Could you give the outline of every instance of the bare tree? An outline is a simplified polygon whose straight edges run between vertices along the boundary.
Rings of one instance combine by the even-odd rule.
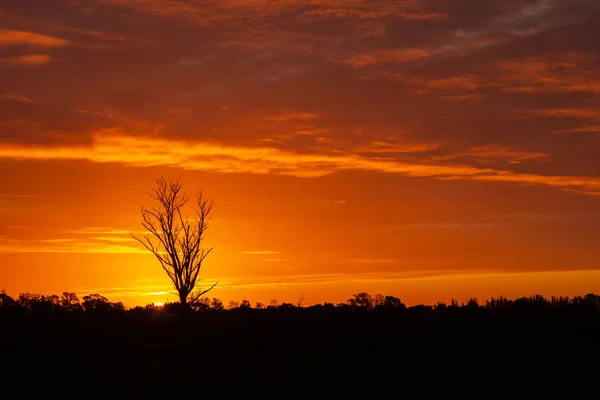
[[[301,307],[303,307],[303,305],[306,299],[303,294],[302,292],[297,302],[296,306],[300,308]]]
[[[206,290],[199,290],[199,276],[203,262],[213,248],[202,248],[203,235],[208,228],[208,222],[211,216],[213,201],[205,197],[202,190],[196,194],[194,208],[195,216],[191,218],[185,217],[182,211],[189,201],[189,197],[183,192],[180,180],[168,181],[163,176],[156,181],[156,187],[149,192],[150,197],[159,203],[156,207],[141,209],[142,223],[148,234],[141,238],[131,235],[156,257],[172,282],[177,292],[181,304],[187,306],[195,303],[205,294],[216,286],[218,282]]]

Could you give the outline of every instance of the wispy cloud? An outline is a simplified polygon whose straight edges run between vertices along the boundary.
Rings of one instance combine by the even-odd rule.
[[[14,45],[24,45],[47,48],[70,46],[71,41],[65,39],[23,31],[0,29],[0,47]]]
[[[266,120],[273,121],[279,121],[298,120],[315,119],[319,117],[319,116],[313,113],[297,112],[289,112],[285,113],[279,114],[265,117]]]
[[[183,116],[192,114],[192,112],[190,109],[184,108],[172,108],[174,109],[169,109],[168,108],[167,113],[174,115],[183,115]]]
[[[449,19],[450,17],[446,14],[441,13],[437,12],[398,12],[393,15],[398,17],[410,20],[421,21],[433,21]]]
[[[242,252],[242,254],[251,255],[277,255],[282,253],[278,251],[266,251],[260,250],[258,251],[246,251]]]
[[[542,109],[525,111],[523,110],[518,112],[527,114],[527,113],[539,116],[548,117],[576,118],[585,119],[600,119],[600,108],[551,108],[549,109]]]
[[[121,284],[121,285],[110,287],[77,287],[72,290],[79,294],[100,293],[110,298],[111,296],[130,297],[162,296],[173,294],[174,290],[172,287],[163,284],[147,285],[137,285],[133,284],[130,286],[126,286]]]
[[[428,222],[426,223],[410,224],[388,227],[388,229],[395,230],[460,230],[469,229],[488,228],[496,226],[494,223],[483,222],[479,223],[452,222]]]
[[[147,252],[136,247],[107,243],[103,243],[103,241],[87,240],[82,240],[67,238],[58,238],[54,239],[32,240],[20,240],[0,241],[0,253],[53,253],[66,254],[70,253],[93,254],[147,254]]]
[[[424,153],[433,151],[439,149],[441,145],[438,143],[422,142],[412,142],[408,141],[399,143],[393,143],[382,141],[372,141],[367,145],[359,147],[354,151],[361,153]]]
[[[600,93],[600,72],[597,67],[598,57],[594,54],[575,52],[568,53],[553,53],[545,54],[535,57],[529,57],[502,61],[498,64],[500,71],[497,85],[503,90],[509,92],[518,92],[534,94],[539,93],[570,93],[583,92]]]
[[[48,64],[53,60],[49,55],[41,54],[32,54],[30,55],[25,55],[12,57],[8,57],[0,58],[0,66],[39,66]]]
[[[435,52],[419,48],[404,48],[400,49],[379,49],[372,52],[362,54],[348,58],[344,60],[345,63],[357,68],[383,64],[396,64],[408,62],[432,56]]]
[[[561,130],[555,130],[552,132],[559,133],[600,133],[600,125],[587,125],[589,126],[584,126],[567,129]]]
[[[426,78],[420,75],[407,75],[397,72],[380,72],[365,76],[364,79],[389,81],[404,85],[416,94],[423,94],[434,95],[451,100],[478,99],[492,91],[530,95],[554,93],[600,93],[600,72],[597,67],[598,57],[594,54],[582,52],[550,52],[531,57],[517,58],[511,58],[483,66],[479,65],[471,71],[445,77],[438,77]]]
[[[397,262],[397,260],[391,259],[387,259],[367,258],[357,258],[355,259],[351,259],[346,261],[350,263],[361,264],[374,264],[389,263],[393,263]]]
[[[64,233],[76,234],[97,235],[127,235],[131,233],[131,231],[123,229],[114,228],[106,227],[88,227],[84,228],[64,231]]]
[[[4,193],[0,193],[0,198],[36,198],[43,197],[46,195],[40,194],[24,194]]]
[[[0,100],[20,102],[21,103],[36,103],[35,101],[24,96],[16,94],[0,94]]]
[[[96,240],[110,242],[116,242],[118,243],[123,242],[135,242],[136,240],[130,237],[129,238],[125,237],[109,237],[106,236],[102,237],[91,237],[91,239]]]
[[[550,159],[550,155],[539,152],[533,152],[496,145],[488,145],[486,146],[481,146],[471,147],[464,150],[442,155],[432,156],[431,159],[436,160],[451,160],[466,157],[474,159],[493,160],[505,160],[511,164],[515,164],[527,161],[542,160],[546,160]]]
[[[600,194],[600,177],[580,176],[553,176],[522,173],[463,165],[438,165],[426,163],[412,163],[402,162],[392,159],[371,158],[358,155],[301,154],[268,147],[258,148],[229,146],[153,138],[96,135],[93,147],[55,147],[21,146],[6,144],[0,146],[0,158],[43,160],[85,160],[101,163],[119,163],[135,167],[168,166],[186,169],[230,173],[278,174],[300,177],[322,177],[336,172],[358,170],[383,172],[411,177],[430,178],[449,180],[469,180],[495,182],[509,182],[530,185],[542,185],[565,189],[576,190],[590,194]]]

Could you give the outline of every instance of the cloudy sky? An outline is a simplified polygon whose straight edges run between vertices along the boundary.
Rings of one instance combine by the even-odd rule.
[[[205,285],[221,282],[212,294],[225,300],[294,301],[303,293],[309,303],[342,301],[359,291],[397,295],[409,303],[499,295],[575,295],[600,290],[600,38],[600,2],[593,0],[83,0],[3,0],[0,9],[0,284],[10,292],[98,292],[131,305],[170,298],[169,282],[157,263],[129,235],[141,231],[140,206],[152,204],[147,194],[157,176],[180,177],[189,193],[201,187],[215,200],[214,216],[206,243],[216,248],[204,265]]]

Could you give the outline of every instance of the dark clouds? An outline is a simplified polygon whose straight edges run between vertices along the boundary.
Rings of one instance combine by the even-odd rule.
[[[67,0],[47,2],[11,0],[2,3],[0,21],[11,39],[0,44],[2,82],[1,141],[11,143],[65,144],[90,142],[90,133],[109,130],[130,134],[209,140],[237,146],[273,146],[287,151],[355,154],[378,142],[409,149],[420,143],[425,151],[388,152],[385,156],[444,165],[458,162],[479,167],[489,165],[523,173],[596,176],[600,168],[598,131],[600,116],[592,113],[559,114],[550,110],[594,108],[600,89],[600,76],[595,35],[599,34],[599,2],[589,0],[424,1],[296,1],[280,2],[251,0],[207,1],[155,0]],[[319,116],[309,120],[270,120],[265,117],[283,113],[311,113]],[[15,57],[47,56],[46,62],[14,62]],[[17,31],[30,35],[16,40]]]

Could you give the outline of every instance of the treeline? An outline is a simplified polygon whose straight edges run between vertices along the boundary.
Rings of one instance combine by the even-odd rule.
[[[449,303],[440,302],[434,305],[417,305],[408,307],[397,297],[378,294],[374,295],[363,292],[354,295],[345,302],[336,304],[326,303],[303,307],[303,296],[296,304],[282,303],[272,299],[268,304],[258,302],[253,305],[247,300],[229,302],[226,307],[218,298],[202,298],[197,302],[184,310],[180,303],[167,303],[161,306],[151,304],[127,308],[120,302],[112,302],[97,293],[85,296],[80,300],[75,293],[65,292],[61,295],[48,295],[23,293],[14,299],[3,290],[0,294],[0,320],[44,320],[63,317],[78,319],[84,319],[159,320],[167,320],[176,319],[183,314],[195,316],[222,314],[250,314],[276,312],[278,315],[299,313],[322,316],[333,315],[352,315],[365,314],[403,317],[415,317],[432,320],[453,319],[464,317],[479,319],[494,318],[527,319],[540,317],[561,318],[600,318],[600,296],[594,294],[572,297],[556,297],[546,298],[539,295],[508,299],[504,297],[492,298],[481,303],[474,297],[463,303],[453,300]]]

